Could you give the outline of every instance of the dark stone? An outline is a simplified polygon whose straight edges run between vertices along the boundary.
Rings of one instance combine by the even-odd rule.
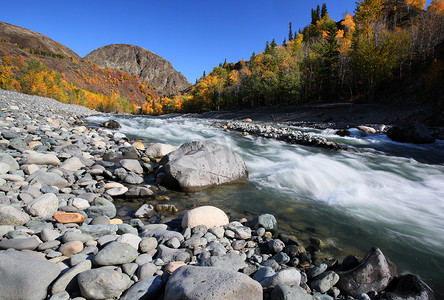
[[[350,270],[358,266],[359,264],[359,260],[353,255],[347,255],[349,256],[345,257],[342,264],[344,272],[345,271]]]
[[[111,129],[117,129],[121,128],[121,126],[117,121],[113,120],[110,120],[105,122],[99,125],[102,127],[103,127]]]
[[[389,300],[419,299],[424,300],[430,300],[435,299],[434,293],[431,288],[418,277],[412,274],[406,274],[394,279],[387,288],[383,298]]]
[[[343,136],[350,136],[350,132],[346,129],[339,129],[335,134],[339,136],[345,137]]]
[[[435,138],[431,134],[431,133],[425,125],[417,121],[416,123],[404,126],[395,126],[391,128],[387,131],[387,136],[391,139],[398,142],[409,143],[421,144],[428,143],[435,143]]]

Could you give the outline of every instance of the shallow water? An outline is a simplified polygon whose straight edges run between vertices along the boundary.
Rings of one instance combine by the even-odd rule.
[[[173,118],[158,118],[134,116],[112,116],[123,126],[120,131],[135,139],[145,139],[149,142],[163,142],[179,146],[185,142],[208,139],[227,146],[242,156],[246,163],[250,174],[250,183],[245,185],[227,186],[192,194],[177,194],[177,205],[182,211],[198,205],[208,204],[215,205],[229,212],[233,216],[243,216],[252,217],[260,213],[272,213],[277,217],[279,226],[297,236],[316,236],[325,240],[331,245],[335,255],[342,256],[353,254],[361,257],[373,246],[379,247],[398,267],[401,272],[411,272],[419,275],[434,289],[438,299],[444,296],[444,288],[439,286],[444,272],[444,141],[428,145],[412,145],[393,142],[384,135],[367,135],[353,128],[351,137],[336,137],[333,130],[304,129],[338,142],[354,146],[358,151],[334,151],[311,147],[291,145],[278,141],[241,135],[234,132],[228,133],[213,125],[214,121],[179,117]],[[90,121],[104,122],[108,117],[91,117]]]

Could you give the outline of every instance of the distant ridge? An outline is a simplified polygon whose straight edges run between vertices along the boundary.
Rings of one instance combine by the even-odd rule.
[[[0,40],[15,44],[17,44],[19,47],[32,50],[47,54],[54,54],[72,58],[78,60],[82,58],[73,51],[67,47],[61,44],[42,34],[32,31],[31,30],[0,21]]]
[[[102,68],[108,67],[112,69],[121,70],[140,77],[146,81],[146,83],[164,94],[168,94],[184,90],[191,86],[190,82],[179,72],[174,69],[170,62],[150,51],[146,49],[136,46],[124,44],[111,44],[97,49],[86,55],[84,59],[92,61],[96,63]]]

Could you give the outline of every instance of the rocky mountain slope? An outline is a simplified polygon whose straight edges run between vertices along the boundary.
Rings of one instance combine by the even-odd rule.
[[[85,56],[85,60],[90,60],[96,63],[103,68],[108,67],[112,69],[121,70],[140,77],[145,80],[147,84],[166,94],[172,93],[186,89],[191,85],[185,77],[174,69],[170,62],[148,50],[137,46],[122,44],[111,44],[93,51]]]
[[[67,47],[57,42],[42,34],[32,31],[31,30],[0,21],[0,40],[6,42],[19,45],[19,47],[24,48],[33,52],[45,54],[47,55],[52,54],[68,57],[79,60],[82,58],[73,51]]]

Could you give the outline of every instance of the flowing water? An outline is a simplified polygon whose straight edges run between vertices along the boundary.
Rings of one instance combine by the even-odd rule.
[[[177,194],[177,206],[181,209],[188,209],[197,205],[208,204],[217,206],[237,217],[242,216],[252,217],[261,213],[272,213],[277,217],[280,228],[301,238],[308,235],[321,238],[330,246],[337,257],[353,254],[361,257],[373,246],[379,247],[398,267],[399,271],[416,273],[433,288],[438,299],[444,297],[444,287],[440,284],[444,275],[444,141],[428,145],[413,145],[393,142],[384,135],[368,135],[352,129],[351,137],[337,137],[332,130],[298,129],[313,132],[335,141],[353,146],[359,151],[335,151],[297,145],[224,131],[213,125],[214,121],[181,117],[161,118],[134,116],[113,116],[122,126],[120,131],[135,139],[145,139],[149,142],[162,142],[179,146],[185,142],[208,139],[227,146],[243,157],[249,170],[250,183],[243,185],[227,186],[190,194]],[[91,117],[89,121],[102,122],[111,117]]]

